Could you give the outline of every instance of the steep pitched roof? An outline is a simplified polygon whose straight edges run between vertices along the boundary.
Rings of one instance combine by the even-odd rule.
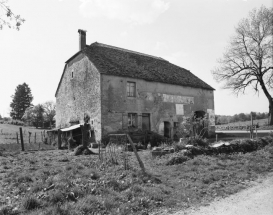
[[[206,89],[211,90],[215,90],[211,86],[206,83],[190,72],[190,71],[183,68],[175,65],[162,58],[149,55],[133,51],[99,43],[95,42],[89,46],[86,46],[83,50],[78,52],[68,59],[65,63],[67,63],[81,53],[85,54],[94,64],[98,69],[100,73],[117,76],[129,77],[133,78],[142,79],[148,81],[158,82],[192,87]],[[62,79],[61,77],[55,96],[56,96]],[[63,72],[64,73],[66,66]]]
[[[197,88],[201,88],[211,90],[215,89],[194,75],[188,70],[175,65],[167,61],[162,58],[149,55],[116,47],[103,44],[96,42],[85,48],[83,51],[88,57],[95,65],[101,73],[111,75],[128,77],[147,80],[148,81],[158,82],[172,84],[186,86]]]

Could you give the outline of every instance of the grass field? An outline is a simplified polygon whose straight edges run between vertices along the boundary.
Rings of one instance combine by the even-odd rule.
[[[48,149],[53,149],[53,147],[48,145],[44,144],[43,143],[44,136],[46,131],[44,130],[38,129],[31,127],[18,126],[14,125],[6,124],[0,124],[0,149],[4,149],[9,151],[13,151],[13,152],[22,150],[21,149],[21,142],[20,137],[19,128],[22,127],[23,139],[24,140],[25,150],[29,150]],[[29,136],[29,132],[31,132],[31,136]],[[18,138],[17,140],[17,136],[18,134]]]
[[[251,121],[239,121],[241,122],[227,123],[229,124],[217,125],[218,126],[242,126],[251,125]],[[255,125],[259,124],[259,126],[267,126],[268,124],[268,119],[260,119],[258,120],[253,120],[253,124]]]
[[[221,198],[234,193],[247,187],[250,181],[254,180],[258,177],[273,171],[273,137],[271,143],[261,150],[246,154],[236,153],[228,155],[206,156],[198,156],[181,164],[169,166],[166,165],[172,155],[168,155],[158,158],[152,158],[150,151],[138,152],[147,170],[148,175],[141,172],[136,159],[133,153],[129,153],[129,170],[124,170],[123,161],[119,156],[116,164],[109,159],[101,161],[97,155],[90,155],[74,156],[72,152],[65,150],[14,152],[3,151],[0,155],[0,214],[46,214],[51,215],[64,214],[68,215],[83,214],[151,214],[161,210],[167,210],[169,214],[173,211],[207,204],[216,198]]]

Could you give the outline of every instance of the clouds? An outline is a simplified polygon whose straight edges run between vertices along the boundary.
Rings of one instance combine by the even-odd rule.
[[[167,11],[169,7],[169,3],[165,0],[80,0],[81,2],[80,8],[80,12],[83,16],[88,18],[99,17],[105,17],[111,19],[119,20],[126,23],[142,25],[143,24],[150,24],[154,22],[160,15]]]

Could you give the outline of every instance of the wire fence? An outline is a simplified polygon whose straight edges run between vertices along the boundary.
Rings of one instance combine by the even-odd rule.
[[[11,130],[0,128],[0,148],[3,149],[11,151],[15,151],[24,149],[27,150],[41,150],[52,149],[53,147],[49,144],[48,140],[48,136],[46,130],[41,130],[41,131],[26,129],[22,128],[22,140],[21,138],[20,132],[20,128],[18,128],[18,131],[14,130]],[[22,142],[23,140],[23,145],[22,147]]]

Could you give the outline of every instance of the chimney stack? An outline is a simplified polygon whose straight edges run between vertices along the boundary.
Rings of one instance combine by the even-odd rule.
[[[79,35],[79,51],[83,50],[85,48],[86,44],[86,31],[84,30],[79,29],[78,31]]]

